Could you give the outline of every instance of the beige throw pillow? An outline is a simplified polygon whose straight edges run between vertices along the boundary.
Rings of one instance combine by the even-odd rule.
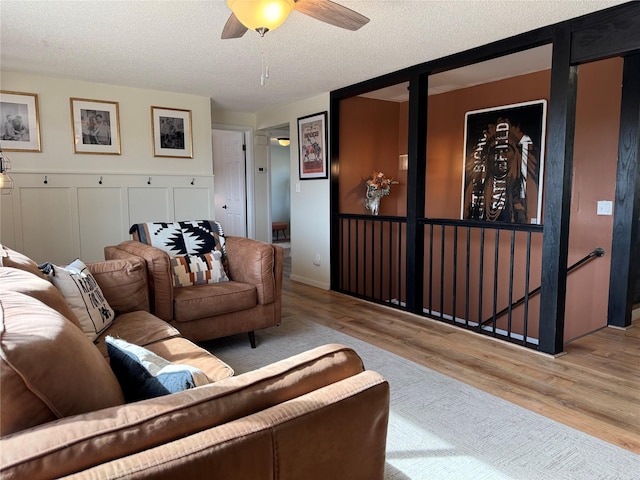
[[[83,331],[93,342],[114,321],[115,311],[110,307],[95,279],[85,264],[81,260],[77,259],[66,267],[62,267],[51,264],[47,264],[46,270],[50,270],[49,277],[51,281],[61,292],[82,326]]]

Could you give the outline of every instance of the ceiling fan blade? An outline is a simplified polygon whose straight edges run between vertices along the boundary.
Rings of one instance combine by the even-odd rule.
[[[239,21],[234,13],[232,13],[225,25],[222,32],[221,39],[229,39],[238,38],[242,37],[248,28]]]
[[[354,31],[357,30],[369,22],[368,18],[348,8],[329,0],[296,0],[295,6],[295,10],[302,13],[329,24],[342,28]]]

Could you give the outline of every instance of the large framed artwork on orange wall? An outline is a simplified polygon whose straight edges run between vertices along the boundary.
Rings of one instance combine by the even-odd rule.
[[[465,128],[461,218],[466,219],[496,222],[541,224],[541,216],[546,114],[546,99],[470,111],[465,114]]]

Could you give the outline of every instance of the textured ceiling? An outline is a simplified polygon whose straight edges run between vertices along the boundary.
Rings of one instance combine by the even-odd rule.
[[[280,28],[261,38],[254,32],[247,32],[241,39],[221,40],[220,34],[230,12],[224,0],[190,1],[121,0],[99,1],[28,1],[0,0],[0,65],[2,70],[28,73],[149,89],[179,92],[210,97],[214,108],[253,113],[330,91],[407,67],[625,2],[613,0],[515,0],[507,1],[491,0],[405,1],[341,0],[337,2],[370,18],[370,22],[357,32],[340,29],[294,11]],[[259,85],[263,51],[270,74],[264,86]],[[462,77],[446,81],[461,84],[475,80]]]

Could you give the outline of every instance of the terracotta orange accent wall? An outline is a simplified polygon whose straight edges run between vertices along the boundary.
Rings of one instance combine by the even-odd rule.
[[[340,197],[340,213],[370,214],[364,205],[366,182],[374,171],[381,171],[388,177],[398,178],[398,165],[399,103],[358,97],[354,97],[340,101],[340,139],[339,148],[340,168],[339,175]],[[392,185],[391,195],[382,199],[379,211],[379,215],[397,215],[396,199],[398,198],[397,185]]]
[[[565,341],[606,326],[607,322],[608,296],[610,273],[610,257],[613,232],[613,216],[596,215],[597,201],[609,200],[615,203],[615,192],[623,62],[620,57],[607,60],[581,65],[578,71],[578,86],[574,151],[574,162],[570,225],[568,265],[573,264],[597,247],[602,247],[606,252],[605,256],[594,260],[569,275],[567,283],[567,298],[565,328]]]

